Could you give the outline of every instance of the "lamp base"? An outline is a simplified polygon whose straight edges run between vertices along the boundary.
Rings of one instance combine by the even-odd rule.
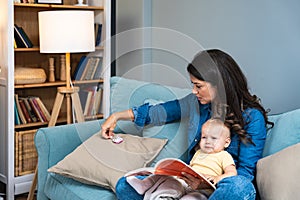
[[[71,109],[69,105],[68,106],[68,101],[71,100],[75,111],[75,115],[77,119],[77,122],[85,122],[84,117],[81,105],[80,100],[78,93],[79,91],[79,87],[74,87],[70,88],[64,87],[58,87],[58,89],[56,97],[52,111],[50,120],[48,124],[49,127],[55,125],[58,117],[59,112],[61,108],[64,96],[65,97],[67,97],[67,123],[70,124],[71,122],[71,118],[70,113],[71,115]]]

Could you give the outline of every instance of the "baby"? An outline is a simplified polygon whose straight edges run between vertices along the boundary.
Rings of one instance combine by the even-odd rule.
[[[230,154],[227,151],[223,150],[228,147],[231,141],[230,136],[230,131],[221,120],[217,119],[210,119],[203,124],[202,128],[201,139],[199,143],[198,149],[191,160],[190,165],[195,171],[204,175],[208,180],[212,182],[216,185],[219,181],[226,177],[237,175],[237,173],[234,161]],[[130,176],[126,178],[127,182],[140,194],[144,194],[146,192],[156,183],[162,178],[166,179],[166,176],[156,175],[151,175],[142,180],[141,180],[134,176]],[[184,196],[182,199],[205,199],[213,192],[211,191],[203,190],[191,191],[185,182],[181,180],[176,179],[176,184],[180,185],[184,188],[185,192],[178,194],[176,198],[180,198],[183,194]],[[174,181],[172,181],[172,186],[174,189]],[[170,177],[168,178],[174,179],[174,177]],[[188,193],[186,196],[184,193]]]

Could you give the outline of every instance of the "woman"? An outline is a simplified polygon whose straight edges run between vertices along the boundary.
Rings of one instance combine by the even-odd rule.
[[[265,109],[261,106],[257,97],[249,92],[246,78],[237,64],[231,56],[220,50],[213,49],[200,52],[187,67],[193,87],[192,93],[181,99],[167,102],[156,106],[151,106],[147,104],[124,111],[112,114],[105,122],[102,126],[102,136],[109,139],[113,134],[113,130],[118,120],[133,120],[137,126],[144,126],[148,124],[159,125],[176,121],[186,117],[189,117],[188,140],[189,143],[188,156],[190,160],[194,154],[198,143],[201,137],[201,128],[204,122],[213,117],[221,118],[230,127],[231,133],[231,143],[226,150],[231,154],[234,159],[237,169],[238,175],[222,179],[217,185],[217,188],[209,198],[210,200],[231,199],[229,200],[255,199],[256,193],[254,186],[252,182],[254,178],[256,165],[257,161],[261,158],[266,136],[266,124],[269,124]],[[133,188],[126,182],[125,178],[121,178],[118,183],[116,190],[117,195],[119,199],[124,200],[144,199],[142,196],[137,194]],[[193,189],[198,190],[201,181],[187,174],[184,174],[186,183]]]

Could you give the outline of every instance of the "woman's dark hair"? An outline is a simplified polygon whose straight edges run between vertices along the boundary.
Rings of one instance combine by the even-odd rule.
[[[214,49],[201,52],[195,56],[192,62],[188,65],[187,70],[190,74],[199,80],[208,82],[217,88],[217,96],[212,105],[213,114],[224,119],[224,123],[228,125],[231,129],[233,131],[238,134],[242,142],[246,143],[248,142],[253,143],[251,139],[244,129],[246,123],[242,115],[242,111],[248,108],[256,108],[263,114],[266,124],[271,124],[273,123],[268,121],[266,109],[260,104],[259,99],[256,95],[251,95],[248,88],[247,80],[240,68],[231,56],[220,50]]]

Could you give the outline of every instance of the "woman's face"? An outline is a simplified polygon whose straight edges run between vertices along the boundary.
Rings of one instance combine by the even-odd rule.
[[[196,78],[192,75],[190,75],[190,78],[191,82],[193,85],[192,93],[196,95],[201,104],[207,104],[212,102],[216,96],[216,92],[217,92],[215,87],[210,84],[209,82],[203,81],[200,80]]]

